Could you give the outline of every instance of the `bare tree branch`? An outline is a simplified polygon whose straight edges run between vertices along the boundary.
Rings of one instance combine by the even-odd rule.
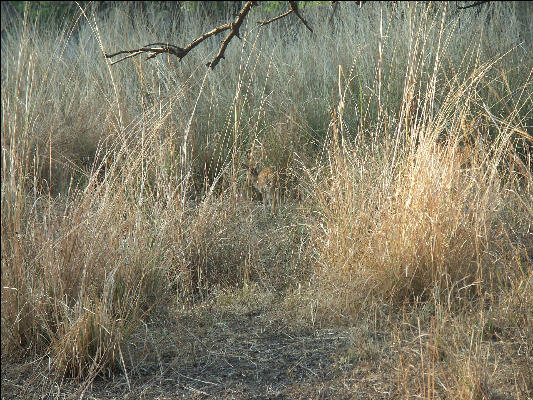
[[[224,56],[224,53],[229,43],[235,35],[240,39],[239,32],[240,27],[243,21],[250,10],[252,6],[254,6],[256,2],[254,1],[248,1],[240,12],[237,16],[236,20],[232,23],[228,24],[231,31],[223,42],[219,51],[216,57],[212,62],[207,64],[211,69],[215,69],[214,68]]]
[[[253,6],[258,3],[255,1],[247,1],[236,17],[234,21],[220,26],[202,35],[194,40],[184,48],[167,43],[152,43],[137,49],[129,50],[124,50],[109,54],[108,52],[104,54],[105,58],[112,58],[119,55],[128,54],[110,64],[112,65],[125,60],[146,53],[150,55],[146,59],[153,58],[160,54],[171,54],[177,57],[180,61],[193,49],[209,37],[214,36],[226,30],[230,31],[222,43],[218,53],[213,60],[206,65],[213,70],[223,57],[228,45],[235,36],[240,39],[239,30],[244,20]],[[311,32],[313,31],[310,25],[301,14],[299,10],[297,1],[289,1],[290,6],[290,10],[278,16],[266,21],[261,22],[259,26],[263,26],[294,13]],[[357,3],[362,4],[362,2]]]
[[[105,53],[105,58],[111,58],[121,54],[130,54],[110,64],[112,65],[122,61],[136,56],[140,54],[147,53],[152,53],[147,59],[153,58],[159,54],[168,53],[177,56],[181,60],[187,53],[190,49],[186,51],[185,49],[169,44],[163,43],[152,43],[138,49],[130,50],[125,50],[110,54]]]
[[[293,10],[291,9],[286,12],[280,15],[269,20],[264,21],[259,23],[259,26],[263,26],[282,18],[287,16],[293,12]]]
[[[486,0],[484,1],[478,1],[466,6],[461,6],[457,5],[457,9],[466,9],[474,7],[487,3],[491,2]]]
[[[299,12],[298,7],[298,3],[295,1],[289,1],[289,3],[291,7],[292,12],[294,12],[297,16],[312,33],[313,31],[307,22]]]
[[[184,48],[179,47],[168,43],[152,43],[137,49],[120,51],[111,54],[105,53],[105,58],[111,58],[123,54],[127,55],[111,63],[112,65],[125,60],[146,53],[150,54],[147,59],[153,58],[160,54],[171,54],[177,57],[180,61],[193,49],[205,40],[222,32],[228,30],[230,31],[223,41],[219,50],[212,62],[206,64],[213,70],[223,57],[230,42],[236,35],[240,40],[239,30],[244,20],[253,6],[258,3],[255,1],[247,1],[236,17],[234,21],[220,26],[202,35],[194,40]],[[300,13],[297,1],[288,1],[290,9],[282,14],[268,20],[263,21],[259,23],[260,27],[266,25],[285,17],[293,13],[299,18],[309,31],[313,33],[313,29]],[[490,2],[486,0],[484,1],[477,1],[472,4],[465,6],[457,6],[458,9],[465,9],[478,6]],[[331,4],[333,9],[329,21],[331,23],[338,1],[332,1]],[[356,1],[355,3],[361,8],[365,1]]]
[[[213,69],[224,56],[224,52],[227,46],[234,36],[239,37],[239,29],[243,21],[250,10],[256,3],[255,1],[248,1],[243,7],[237,16],[235,21],[218,27],[206,33],[194,40],[187,46],[183,48],[166,43],[155,43],[147,45],[137,49],[120,51],[111,54],[105,53],[105,58],[111,58],[121,54],[130,54],[110,64],[112,65],[122,61],[139,55],[145,53],[150,53],[147,59],[152,58],[160,54],[170,54],[174,55],[181,61],[189,52],[206,39],[219,33],[226,30],[232,30],[223,42],[220,51],[212,62],[207,65]]]
[[[259,26],[263,26],[271,23],[277,20],[285,17],[291,14],[291,13],[295,13],[297,16],[312,33],[313,31],[310,26],[300,14],[298,9],[298,5],[296,1],[289,1],[290,7],[291,7],[289,10],[282,14],[278,16],[268,20],[259,23]]]
[[[289,1],[289,3],[291,7],[289,10],[282,14],[278,16],[268,20],[263,21],[259,23],[259,26],[263,26],[271,23],[277,20],[285,17],[291,14],[291,13],[295,13],[297,16],[312,33],[313,31],[305,19],[300,14],[298,9],[298,5],[296,1]]]
[[[328,20],[328,24],[331,24],[332,21],[336,10],[338,5],[338,1],[331,1],[331,3],[332,11],[329,19]]]

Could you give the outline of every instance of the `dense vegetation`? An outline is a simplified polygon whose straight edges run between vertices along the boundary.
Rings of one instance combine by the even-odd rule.
[[[74,377],[84,384],[102,376],[126,377],[129,389],[135,388],[135,372],[146,359],[127,349],[149,342],[160,356],[166,349],[157,338],[167,335],[168,323],[181,333],[190,329],[181,318],[196,316],[198,326],[215,325],[228,309],[273,318],[291,333],[340,329],[351,339],[340,355],[332,348],[345,396],[376,398],[375,385],[362,388],[351,382],[366,363],[376,366],[389,397],[481,399],[497,395],[532,398],[533,308],[532,267],[533,258],[532,95],[533,53],[531,3],[492,3],[462,11],[447,3],[340,4],[332,20],[328,4],[309,5],[303,12],[314,29],[313,35],[294,17],[259,28],[257,23],[284,10],[282,3],[255,8],[215,71],[204,66],[218,50],[220,37],[203,43],[181,62],[169,57],[135,58],[110,66],[102,54],[165,40],[180,46],[233,17],[231,4],[215,11],[186,2],[177,8],[125,2],[101,9],[93,3],[44,17],[28,6],[19,14],[2,12],[1,75],[2,126],[1,240],[2,262],[2,397],[29,394],[28,382],[63,397],[54,384]],[[277,174],[273,204],[251,183],[250,174],[243,166],[273,167]],[[46,378],[15,380],[6,370],[29,370]],[[314,397],[300,388],[288,397]]]

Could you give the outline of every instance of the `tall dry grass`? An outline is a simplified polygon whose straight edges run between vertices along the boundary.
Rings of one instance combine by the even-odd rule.
[[[242,33],[243,41],[232,43],[214,72],[203,68],[217,51],[218,41],[205,42],[180,63],[164,56],[147,61],[138,57],[110,67],[101,53],[167,40],[182,45],[218,23],[188,11],[170,17],[161,13],[140,13],[126,3],[100,16],[87,7],[60,31],[32,23],[28,9],[21,20],[3,21],[2,48],[2,354],[31,359],[45,354],[58,373],[82,378],[118,368],[128,375],[121,349],[130,334],[160,306],[178,310],[191,302],[206,300],[219,288],[234,288],[251,282],[281,293],[295,293],[303,303],[313,296],[313,321],[349,321],[380,305],[434,304],[451,318],[460,321],[467,304],[488,301],[495,316],[519,329],[532,321],[520,313],[531,306],[532,213],[531,140],[531,27],[523,17],[529,6],[497,4],[459,12],[452,4],[367,4],[362,10],[342,3],[333,24],[328,24],[328,7],[305,7],[305,14],[316,30],[313,35],[289,19],[260,30],[255,23],[268,17],[258,6]],[[282,206],[271,214],[253,200],[242,165],[251,161],[273,166],[280,172]],[[457,359],[464,368],[463,378],[447,375],[456,398],[467,392],[466,383],[477,370]],[[450,341],[446,316],[430,327],[436,340]],[[410,389],[424,373],[411,375],[402,366],[400,384]],[[423,379],[420,394],[430,398],[431,386]]]
[[[513,277],[527,281],[531,265],[531,202],[532,176],[530,159],[520,160],[516,153],[515,136],[526,132],[509,120],[496,118],[488,109],[471,107],[468,112],[475,113],[478,123],[469,120],[465,109],[473,100],[470,95],[484,81],[482,69],[453,88],[438,111],[426,107],[432,99],[424,99],[424,107],[415,120],[406,122],[405,130],[396,137],[385,136],[382,153],[375,154],[369,144],[338,140],[342,117],[332,119],[329,163],[317,172],[309,170],[311,185],[311,202],[318,215],[311,246],[314,250],[319,280],[324,280],[336,292],[332,297],[329,289],[321,288],[330,314],[332,306],[353,313],[377,298],[402,304],[415,298],[436,296],[443,301],[456,302],[458,298],[469,299],[486,291],[492,292]],[[525,218],[520,221],[509,217],[510,208]]]

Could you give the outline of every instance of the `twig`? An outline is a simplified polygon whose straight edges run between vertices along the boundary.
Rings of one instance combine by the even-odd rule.
[[[313,31],[307,22],[299,12],[298,7],[298,3],[295,1],[289,1],[289,3],[293,12],[297,15],[297,16],[312,33]]]
[[[159,54],[166,53],[172,54],[176,56],[181,60],[185,56],[189,50],[186,50],[176,46],[170,44],[160,43],[155,43],[144,46],[138,49],[130,50],[125,50],[121,51],[111,54],[105,54],[105,58],[111,58],[121,54],[130,54],[110,64],[112,65],[122,61],[136,56],[143,53],[152,53],[147,59],[153,58]]]
[[[271,23],[277,20],[287,16],[293,12],[293,10],[291,9],[286,12],[280,15],[269,20],[263,21],[264,22],[259,22],[259,26],[263,26]]]
[[[269,20],[264,20],[266,21],[259,22],[259,26],[263,26],[271,23],[277,20],[285,17],[291,14],[291,13],[295,13],[297,16],[312,33],[313,31],[309,24],[305,20],[300,13],[298,9],[298,5],[296,1],[289,1],[290,7],[291,7],[289,10],[282,14]]]
[[[338,1],[331,1],[331,3],[332,11],[330,16],[328,20],[328,24],[331,24],[332,21],[336,10],[338,5]]]
[[[458,4],[457,8],[463,10],[461,9],[466,9],[474,7],[487,3],[491,2],[486,0],[484,1],[478,1],[466,6],[459,6]]]

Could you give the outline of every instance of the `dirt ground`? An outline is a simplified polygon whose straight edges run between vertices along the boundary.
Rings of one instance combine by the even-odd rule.
[[[175,314],[154,313],[149,322],[141,325],[135,334],[122,347],[124,363],[114,371],[99,375],[89,383],[51,377],[47,359],[25,364],[14,364],[2,358],[2,399],[288,399],[361,399],[440,398],[461,399],[472,393],[476,399],[513,399],[516,393],[522,393],[524,399],[531,399],[533,392],[530,370],[531,366],[529,339],[517,340],[516,332],[487,336],[477,353],[489,355],[479,367],[483,376],[476,387],[476,375],[465,375],[453,367],[455,361],[463,358],[445,339],[433,349],[431,336],[424,328],[394,317],[373,319],[368,315],[350,325],[333,329],[292,317],[278,305],[256,298],[244,305],[235,303],[202,305],[186,312]],[[461,376],[468,377],[464,384],[457,383]],[[461,350],[468,357],[468,345]]]
[[[85,398],[90,399],[337,399],[391,398],[392,385],[382,369],[386,362],[373,363],[368,357],[353,356],[353,337],[348,330],[314,329],[294,329],[271,315],[256,311],[242,312],[225,312],[207,321],[205,316],[186,316],[173,322],[167,321],[152,329],[148,339],[135,338],[124,351],[125,363],[129,365],[127,377],[121,370],[108,377],[98,376],[90,386],[66,381],[60,383],[49,380],[47,361],[32,365],[15,365],[2,361],[2,399],[24,398],[29,399]],[[372,332],[366,340],[382,340]]]

